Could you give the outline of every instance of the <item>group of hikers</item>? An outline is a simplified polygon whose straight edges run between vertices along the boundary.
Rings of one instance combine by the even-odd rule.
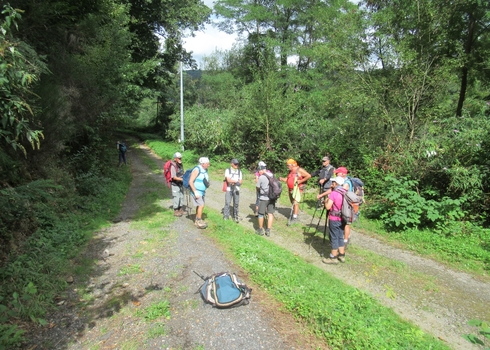
[[[341,211],[345,192],[353,191],[353,185],[348,175],[348,170],[344,167],[334,168],[330,163],[330,158],[326,155],[322,160],[322,167],[311,174],[304,169],[293,159],[288,159],[286,163],[289,172],[286,177],[275,177],[264,162],[260,161],[255,173],[256,193],[255,213],[258,223],[257,234],[263,236],[270,236],[274,220],[277,199],[270,187],[275,186],[274,181],[284,182],[287,186],[289,198],[292,206],[288,225],[298,220],[299,204],[308,180],[313,177],[318,177],[319,192],[317,196],[318,204],[323,205],[328,214],[328,224],[331,247],[330,255],[322,260],[325,264],[334,264],[345,261],[345,250],[349,241],[350,231],[350,223],[342,219]],[[173,202],[174,216],[180,216],[184,215],[184,187],[189,188],[191,199],[196,209],[195,226],[201,229],[208,227],[202,216],[205,203],[205,194],[209,184],[208,169],[210,165],[209,157],[201,157],[197,166],[185,173],[182,163],[182,155],[179,151],[173,155],[173,160],[169,161],[168,174],[167,178],[171,185]],[[240,162],[235,158],[230,161],[230,167],[225,170],[222,190],[225,194],[225,205],[223,211],[223,219],[239,222],[239,195],[244,176],[239,168]]]

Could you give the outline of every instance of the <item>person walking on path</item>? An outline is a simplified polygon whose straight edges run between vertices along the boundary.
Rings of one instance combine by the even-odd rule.
[[[353,188],[351,180],[347,177],[348,171],[348,169],[344,167],[339,167],[335,172],[339,178],[340,176],[344,181],[342,187],[347,191],[353,191]],[[350,237],[350,224],[352,223],[348,223],[345,225],[344,234],[344,244],[346,248],[349,243]]]
[[[265,230],[265,235],[269,237],[273,222],[276,202],[275,200],[270,200],[268,196],[269,194],[269,178],[274,175],[270,172],[266,174],[266,166],[259,166],[257,169],[259,176],[256,186],[257,190],[259,193],[258,220],[258,224],[259,228],[255,231],[259,235],[264,235],[264,217],[267,211],[267,227]]]
[[[332,185],[334,189],[329,195],[325,206],[328,211],[329,209],[329,234],[331,246],[331,251],[329,257],[322,258],[322,262],[326,264],[336,264],[339,262],[345,262],[344,235],[345,221],[344,223],[341,217],[341,212],[343,200],[343,195],[339,191],[346,191],[341,187],[344,183],[344,179],[338,176],[332,179]]]
[[[297,162],[293,159],[288,159],[286,163],[289,170],[288,176],[279,178],[280,181],[286,182],[289,191],[289,195],[290,201],[292,205],[292,217],[289,223],[292,223],[297,220],[299,211],[299,202],[294,198],[293,191],[296,184],[301,194],[307,184],[306,183],[311,176],[307,171],[302,168],[298,166]]]
[[[116,144],[118,152],[119,152],[119,162],[118,166],[120,167],[122,164],[123,161],[126,166],[127,164],[126,155],[127,147],[124,142],[117,141],[117,144]]]
[[[182,156],[180,152],[176,152],[173,157],[174,161],[172,162],[172,166],[170,166],[171,186],[173,202],[174,216],[180,217],[184,214],[183,205],[184,201],[184,197],[183,178],[184,170],[182,162]]]
[[[242,173],[239,168],[239,161],[235,158],[231,160],[231,167],[225,170],[225,179],[227,186],[225,194],[225,206],[223,212],[224,220],[228,220],[230,215],[230,204],[233,199],[233,217],[235,222],[239,223],[239,196],[240,186],[242,183]]]
[[[189,183],[194,204],[196,208],[195,226],[199,228],[204,229],[207,227],[207,223],[203,221],[202,216],[205,203],[205,194],[206,190],[209,186],[209,180],[208,169],[210,165],[210,160],[206,157],[201,157],[199,160],[199,164],[194,168],[190,176]]]

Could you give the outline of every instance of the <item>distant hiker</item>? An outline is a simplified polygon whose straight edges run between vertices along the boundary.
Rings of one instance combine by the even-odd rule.
[[[257,218],[258,214],[258,210],[260,193],[258,188],[255,189],[257,189],[256,194],[255,212],[254,214]],[[260,175],[258,171],[256,171],[255,176],[255,181],[257,184]],[[262,161],[259,161],[258,166],[259,167],[264,166],[262,167],[266,167],[266,163]],[[266,169],[266,173],[272,176],[272,172],[269,171],[271,170]]]
[[[343,167],[338,167],[335,172],[337,176],[337,177],[341,177],[344,181],[343,184],[343,188],[347,191],[352,191],[352,184],[350,180],[348,180],[347,176],[348,172],[347,168]],[[344,244],[346,248],[349,243],[350,235],[350,223],[347,223],[347,225],[345,225],[344,234]]]
[[[183,178],[184,170],[182,162],[182,156],[180,152],[176,152],[173,156],[173,161],[171,164],[170,168],[171,186],[173,201],[174,216],[180,217],[184,214],[183,205],[184,201],[184,197]]]
[[[210,160],[206,157],[202,157],[199,159],[199,163],[192,171],[189,181],[189,187],[190,187],[193,200],[196,209],[195,226],[199,228],[203,229],[207,227],[207,223],[202,220],[202,216],[205,203],[205,199],[204,199],[206,190],[209,186],[209,180],[208,169],[210,165]]]
[[[118,166],[120,167],[122,164],[123,161],[125,165],[127,165],[126,156],[127,147],[124,142],[117,141],[117,149],[119,152],[119,162]]]
[[[239,161],[235,158],[231,160],[231,167],[226,169],[224,174],[225,178],[226,185],[225,200],[225,206],[223,211],[223,215],[224,220],[228,220],[230,215],[230,204],[233,199],[233,217],[235,222],[239,223],[239,195],[240,187],[242,183],[242,173],[239,167]]]
[[[256,187],[259,194],[258,219],[258,224],[259,228],[255,231],[259,235],[264,235],[264,217],[267,211],[267,227],[265,230],[265,235],[270,237],[270,231],[272,227],[274,216],[276,200],[269,200],[269,182],[273,175],[270,171],[266,174],[267,170],[265,165],[261,165],[256,169],[259,175]]]
[[[329,220],[328,224],[331,247],[331,251],[329,257],[326,257],[321,261],[326,264],[336,264],[339,262],[345,262],[344,235],[344,229],[346,226],[345,222],[342,220],[341,213],[343,201],[343,195],[336,189],[342,187],[344,180],[340,175],[332,179],[332,187],[335,189],[328,195],[328,199],[325,206],[328,211],[329,209]],[[341,191],[346,191],[342,189]]]
[[[292,217],[289,223],[292,223],[297,220],[298,216],[299,208],[299,204],[297,200],[293,197],[293,191],[296,184],[299,189],[300,193],[303,193],[306,183],[311,176],[307,171],[302,168],[298,166],[297,162],[293,159],[288,159],[286,163],[289,170],[288,176],[286,178],[282,177],[279,178],[280,181],[286,182],[287,186],[289,190],[289,195],[290,201],[292,205]]]

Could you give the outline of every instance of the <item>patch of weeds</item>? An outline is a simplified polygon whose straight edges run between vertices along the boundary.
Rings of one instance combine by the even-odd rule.
[[[429,281],[425,283],[424,290],[428,292],[432,292],[434,293],[439,292],[439,288],[437,284],[433,281]]]
[[[152,339],[160,336],[164,336],[167,334],[165,326],[165,324],[161,322],[156,322],[150,327],[147,334],[148,334],[148,338]]]
[[[200,345],[198,345],[193,349],[196,350],[205,350],[205,349],[204,345],[198,344]]]
[[[131,257],[135,258],[139,259],[137,258],[142,258],[144,257],[144,253],[142,252],[138,252],[136,253]]]
[[[165,317],[166,319],[170,319],[170,305],[168,301],[161,301],[159,302],[151,305],[143,310],[138,310],[136,314],[138,316],[143,318],[147,321],[151,321],[157,319],[161,317]]]
[[[172,289],[169,287],[167,286],[163,288],[163,291],[167,293],[170,293]]]
[[[129,265],[122,267],[118,273],[119,276],[123,275],[138,274],[142,272],[144,272],[143,271],[138,263],[134,265]]]
[[[189,286],[188,286],[183,285],[179,287],[179,292],[184,292],[188,290],[189,288]]]
[[[138,341],[135,339],[131,339],[131,340],[124,342],[118,346],[119,349],[124,350],[138,350],[142,348]]]

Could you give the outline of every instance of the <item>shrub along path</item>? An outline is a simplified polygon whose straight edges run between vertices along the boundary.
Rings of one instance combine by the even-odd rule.
[[[182,217],[173,222],[170,199],[166,199],[155,205],[169,191],[164,187],[161,172],[152,171],[138,153],[145,152],[162,170],[164,162],[143,145],[139,150],[132,150],[128,156],[134,178],[132,185],[119,217],[120,221],[96,235],[87,252],[79,261],[95,267],[78,275],[66,295],[60,296],[60,310],[48,317],[49,326],[27,335],[31,340],[31,347],[51,349],[102,349],[115,348],[122,349],[157,348],[180,349],[287,349],[326,348],[325,344],[309,336],[289,314],[278,311],[278,306],[255,285],[251,305],[229,310],[216,310],[202,303],[195,291],[201,282],[192,270],[205,274],[227,270],[238,272],[242,279],[247,279],[247,275],[227,260],[204,231],[196,229],[190,217]],[[300,222],[287,228],[286,224],[290,209],[289,205],[279,205],[271,237],[267,238],[351,285],[367,292],[406,319],[444,341],[454,349],[470,349],[472,345],[462,338],[462,334],[477,333],[465,323],[471,319],[489,320],[490,283],[486,278],[475,278],[465,273],[457,272],[432,261],[388,245],[375,238],[354,232],[352,245],[347,249],[347,263],[330,266],[321,263],[321,255],[328,250],[319,233],[312,237],[313,228],[308,228],[312,218],[302,212]],[[239,224],[252,230],[256,227],[256,219],[253,215],[254,191],[243,187],[241,194],[240,214],[243,219]],[[222,174],[214,174],[211,163],[212,184],[206,195],[206,210],[221,210],[224,204],[224,195],[221,191]],[[323,223],[318,229],[323,233]],[[311,224],[316,226],[317,218]]]

